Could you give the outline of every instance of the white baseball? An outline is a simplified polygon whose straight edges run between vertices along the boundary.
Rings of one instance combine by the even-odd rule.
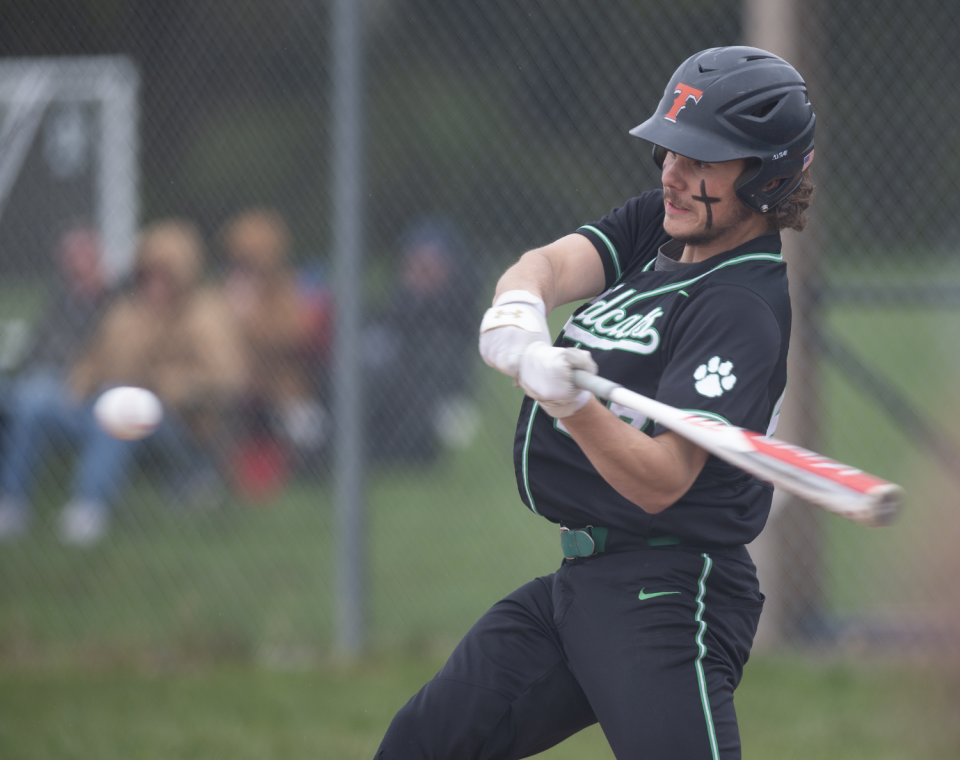
[[[146,389],[135,387],[117,387],[103,393],[94,404],[93,411],[95,418],[102,429],[115,438],[123,440],[139,440],[151,434],[162,420],[163,412],[162,404],[154,394]]]

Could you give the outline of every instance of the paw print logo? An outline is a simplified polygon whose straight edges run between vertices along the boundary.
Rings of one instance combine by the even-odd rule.
[[[695,385],[697,392],[706,397],[715,398],[732,389],[736,383],[737,379],[735,375],[731,374],[733,367],[733,363],[729,361],[722,361],[718,356],[714,356],[706,363],[699,366],[694,373]]]

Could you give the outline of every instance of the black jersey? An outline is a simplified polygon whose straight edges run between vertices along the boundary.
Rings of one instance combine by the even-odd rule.
[[[651,191],[629,201],[600,220],[577,230],[594,243],[603,262],[607,290],[572,314],[555,344],[589,349],[602,376],[669,405],[707,415],[716,420],[763,433],[773,433],[784,391],[791,316],[786,273],[779,233],[765,235],[701,262],[685,265],[658,256],[661,247],[683,249],[663,231],[664,208],[662,191]],[[688,492],[663,512],[652,516],[619,494],[602,478],[564,428],[529,398],[524,398],[515,438],[515,466],[521,497],[530,509],[552,521],[575,527],[598,525],[646,536],[677,535],[691,543],[737,545],[751,542],[763,530],[774,488],[712,455]],[[608,405],[625,422],[654,437],[665,430],[629,409]]]

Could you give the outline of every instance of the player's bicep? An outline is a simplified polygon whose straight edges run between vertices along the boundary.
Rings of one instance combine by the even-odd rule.
[[[605,286],[605,277],[603,263],[594,245],[583,235],[573,233],[537,250],[536,253],[546,258],[553,272],[554,306],[594,297],[603,291]]]

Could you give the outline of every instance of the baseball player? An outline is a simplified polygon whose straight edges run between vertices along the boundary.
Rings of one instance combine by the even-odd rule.
[[[563,562],[556,573],[530,582],[491,608],[464,637],[443,668],[395,717],[376,756],[384,760],[521,758],[537,754],[598,720],[617,758],[739,759],[740,745],[733,698],[752,644],[763,602],[753,564],[744,545],[759,535],[769,511],[773,489],[637,413],[602,402],[573,385],[572,369],[587,369],[668,404],[759,432],[773,432],[784,392],[791,314],[779,230],[804,227],[812,190],[805,173],[813,155],[815,118],[803,79],[789,63],[759,48],[729,47],[698,52],[677,69],[655,114],[630,133],[649,142],[662,173],[662,190],[646,192],[572,234],[526,254],[500,278],[494,302],[481,324],[480,349],[487,364],[516,379],[526,392],[516,432],[515,459],[519,493],[530,510],[559,525]],[[544,317],[557,305],[589,298],[568,320],[554,346]]]

